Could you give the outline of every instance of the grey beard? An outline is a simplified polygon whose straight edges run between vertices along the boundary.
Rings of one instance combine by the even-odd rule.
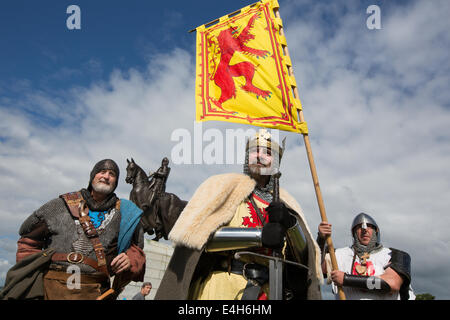
[[[354,241],[353,246],[352,246],[355,251],[356,254],[360,257],[365,253],[372,253],[373,251],[377,251],[383,248],[383,246],[382,245],[377,243],[377,237],[376,232],[373,233],[371,238],[368,244],[366,245],[361,244],[355,232],[353,235]]]
[[[108,185],[104,183],[99,182],[97,183],[92,183],[92,186],[93,190],[99,193],[104,194],[108,194],[112,192],[114,187],[112,184]]]

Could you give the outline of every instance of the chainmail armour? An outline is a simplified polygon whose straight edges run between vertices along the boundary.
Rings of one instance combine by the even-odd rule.
[[[44,221],[46,224],[51,236],[47,241],[45,247],[49,247],[53,248],[58,252],[64,253],[77,252],[95,260],[97,259],[92,245],[90,241],[86,236],[78,220],[73,218],[66,206],[63,198],[57,198],[50,201],[34,212],[23,224],[19,232],[21,236],[28,233],[33,230],[37,223]],[[116,256],[117,238],[119,231],[121,215],[114,207],[105,215],[105,219],[97,230],[101,242],[105,250],[107,256],[109,252]],[[96,272],[96,270],[89,266],[84,264],[78,264],[81,271],[87,273]],[[69,262],[53,262],[57,264],[69,265]]]
[[[64,253],[77,252],[92,259],[97,260],[92,244],[85,234],[78,220],[72,216],[62,198],[56,198],[46,203],[26,219],[19,230],[19,234],[23,237],[37,228],[44,222],[49,232],[46,236],[44,248],[54,248],[57,253]],[[117,187],[120,172],[117,164],[112,159],[105,159],[96,163],[90,174],[89,184],[87,189],[81,189],[80,191],[91,212],[102,212],[102,218],[104,212],[104,219],[98,221],[99,225],[97,228],[99,239],[104,249],[107,258],[117,255],[117,245],[120,228],[121,216],[120,210],[115,210],[115,205],[118,198],[113,192],[107,196],[105,200],[100,203],[95,202],[91,196],[92,182],[96,174],[101,171],[106,169],[114,171],[116,175],[116,181],[114,189]],[[143,232],[142,228],[138,228],[140,234],[134,234],[133,237],[139,247],[143,248]],[[95,269],[85,264],[78,264],[81,272],[88,273],[97,272]],[[70,262],[59,261],[52,263],[69,266]]]
[[[264,200],[269,203],[272,202],[273,196],[272,194],[273,190],[274,180],[273,176],[271,176],[269,182],[263,187],[255,186],[255,187],[253,191],[258,197]],[[243,168],[243,173],[249,176],[252,176],[250,175],[249,162],[249,154],[248,149],[245,154],[245,162]]]
[[[368,254],[374,253],[382,249],[383,248],[382,244],[378,243],[377,242],[377,236],[376,232],[373,232],[372,236],[368,244],[369,245],[365,245],[361,244],[356,234],[355,230],[353,234],[354,242],[352,246],[356,254],[361,258],[361,256],[365,253],[370,253]]]

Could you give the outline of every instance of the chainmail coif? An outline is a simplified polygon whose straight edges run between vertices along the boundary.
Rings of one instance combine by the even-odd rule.
[[[355,251],[356,254],[361,258],[361,257],[364,253],[368,253],[370,254],[374,252],[378,251],[383,248],[382,244],[381,243],[377,243],[377,236],[376,232],[373,232],[372,236],[368,244],[369,245],[363,245],[359,240],[356,234],[356,229],[353,234],[354,242],[352,246],[352,247]]]

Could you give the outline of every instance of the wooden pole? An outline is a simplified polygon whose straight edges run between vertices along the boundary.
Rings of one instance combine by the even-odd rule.
[[[323,200],[318,178],[309,138],[308,134],[303,134],[303,137],[308,159],[314,186],[316,196],[322,221],[326,222],[328,221]],[[336,259],[334,247],[331,236],[326,237],[326,242],[328,246],[333,270],[338,270],[337,260]],[[343,290],[339,285],[338,290],[339,297],[342,301],[346,299],[345,294]],[[305,122],[304,116],[302,110],[298,110],[298,113],[300,122]],[[293,90],[294,94],[294,98],[299,100],[299,96],[297,87],[294,87]],[[293,77],[294,75],[292,66],[288,66],[289,75]],[[289,56],[289,54],[287,46],[283,46],[283,49],[285,56]],[[274,11],[276,17],[281,18],[277,7]],[[283,27],[280,26],[280,35],[284,37],[284,32]]]
[[[108,297],[112,294],[116,293],[115,292],[114,289],[110,288],[112,289],[109,289],[104,293],[100,296],[95,299],[97,300],[103,300]]]

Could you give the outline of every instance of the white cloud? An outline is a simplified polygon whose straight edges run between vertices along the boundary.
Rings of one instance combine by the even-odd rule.
[[[334,226],[334,242],[340,246],[351,244],[349,225],[356,214],[363,211],[373,215],[381,227],[383,243],[408,251],[413,261],[413,286],[419,292],[430,292],[440,298],[448,298],[448,279],[445,267],[430,266],[429,261],[441,261],[443,266],[449,264],[448,249],[449,237],[446,231],[450,221],[447,214],[450,196],[448,164],[450,160],[450,115],[448,101],[449,66],[447,53],[450,46],[449,23],[444,9],[449,7],[448,2],[430,3],[416,2],[406,7],[385,6],[382,16],[382,30],[367,30],[361,17],[362,9],[353,2],[331,6],[325,4],[313,8],[303,20],[293,17],[286,23],[289,49],[293,57],[296,77],[300,87],[305,116],[310,128],[312,144],[329,218]],[[330,21],[336,22],[336,29],[332,32],[321,27],[324,11]],[[317,213],[308,196],[307,207]],[[297,196],[302,197],[304,190],[299,189]],[[294,166],[285,171],[296,172]]]
[[[381,227],[383,244],[410,252],[413,263],[413,287],[418,292],[429,292],[441,299],[450,298],[446,289],[450,284],[448,245],[450,238],[446,230],[450,222],[447,214],[450,196],[448,164],[450,160],[449,72],[448,51],[450,44],[446,14],[449,2],[414,2],[406,7],[386,6],[382,11],[382,30],[367,30],[365,22],[365,9],[352,2],[325,3],[293,1],[282,3],[281,12],[311,140],[328,217],[334,228],[333,241],[337,247],[350,244],[349,226],[353,217],[362,210],[373,215]],[[15,235],[22,221],[34,210],[47,201],[63,193],[87,186],[90,171],[95,162],[103,158],[116,159],[121,170],[118,194],[127,198],[131,187],[124,183],[126,159],[131,157],[147,171],[157,169],[163,156],[168,156],[175,143],[170,141],[171,133],[178,128],[185,128],[192,132],[194,119],[194,55],[180,48],[164,55],[152,56],[146,70],[115,70],[107,81],[84,88],[77,88],[58,96],[35,90],[28,84],[26,94],[14,101],[0,99],[0,234]],[[283,160],[281,184],[299,199],[314,234],[320,219],[302,139],[298,134],[282,133],[287,136],[287,151]],[[171,165],[172,169],[167,189],[187,200],[201,181],[215,173],[241,170],[241,166]],[[207,121],[202,128],[239,128],[243,126]],[[51,119],[51,124],[29,115],[36,108],[44,119]],[[299,19],[300,12],[308,12]],[[428,261],[440,261],[432,265]]]
[[[6,275],[8,271],[12,266],[10,262],[1,258],[0,259],[0,283],[2,287],[4,283],[6,278]]]
[[[8,238],[0,237],[0,287],[2,287],[6,278],[7,271],[14,265],[15,261],[16,242],[13,240]]]

